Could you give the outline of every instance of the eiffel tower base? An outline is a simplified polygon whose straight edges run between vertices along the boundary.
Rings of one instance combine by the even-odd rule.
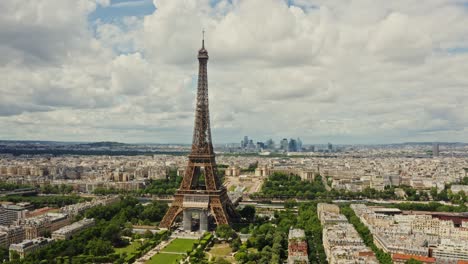
[[[178,190],[175,195],[174,200],[161,222],[159,226],[163,228],[170,228],[180,214],[183,214],[183,228],[187,231],[191,231],[192,213],[199,213],[200,217],[200,231],[204,231],[208,230],[208,219],[210,215],[214,218],[216,225],[230,224],[229,219],[235,220],[239,217],[227,194],[226,189],[222,189],[217,191],[202,191],[192,190],[184,191]]]

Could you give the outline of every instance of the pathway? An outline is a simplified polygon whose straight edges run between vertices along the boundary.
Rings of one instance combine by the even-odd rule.
[[[170,243],[175,239],[171,237],[169,240],[163,241],[156,246],[144,255],[134,262],[134,263],[139,264],[145,264],[150,258],[156,254],[162,249]]]

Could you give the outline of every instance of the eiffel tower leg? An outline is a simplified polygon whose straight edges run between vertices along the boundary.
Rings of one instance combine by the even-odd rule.
[[[240,217],[235,209],[235,206],[233,205],[226,192],[224,192],[224,193],[220,195],[220,199],[225,206],[225,210],[230,219],[234,221],[236,221],[241,218]]]
[[[159,225],[159,227],[164,228],[170,229],[171,226],[177,216],[183,209],[182,210],[182,205],[183,197],[181,196],[176,196],[169,209],[166,213]]]
[[[217,225],[228,224],[229,224],[226,212],[222,203],[219,197],[212,197],[210,202],[210,206]]]
[[[238,213],[235,209],[234,205],[232,203],[228,203],[227,205],[226,203],[226,211],[231,220],[232,221],[236,222],[237,221],[241,218],[240,217]]]

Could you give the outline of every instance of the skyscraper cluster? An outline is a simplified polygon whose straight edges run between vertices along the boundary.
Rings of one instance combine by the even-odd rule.
[[[248,138],[248,136],[244,136],[244,138],[241,142],[241,148],[246,149],[252,149],[250,150],[256,149],[256,145],[253,142],[253,140]]]
[[[300,152],[303,148],[303,144],[300,138],[295,139],[291,138],[290,139],[284,138],[280,141],[278,148],[276,146],[275,142],[271,138],[264,142],[258,142],[254,143],[253,139],[249,139],[249,136],[244,136],[244,140],[241,140],[240,148],[246,150],[271,150],[269,151],[277,150],[285,152]]]

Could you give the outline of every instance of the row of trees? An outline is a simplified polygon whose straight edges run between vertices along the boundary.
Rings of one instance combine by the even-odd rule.
[[[68,194],[72,192],[73,192],[73,187],[70,185],[60,184],[62,185],[53,185],[47,184],[40,187],[40,192],[46,194]]]
[[[2,182],[0,182],[0,191],[10,191],[23,188],[30,188],[33,187],[29,185],[17,184]]]
[[[447,212],[457,212],[461,213],[466,212],[468,211],[468,207],[466,205],[462,205],[456,206],[446,205],[436,202],[423,203],[419,203],[403,202],[405,203],[400,203],[388,205],[386,206],[397,208],[401,210],[425,211]]]
[[[188,257],[188,261],[183,262],[185,263],[190,264],[208,264],[207,260],[206,262],[205,250],[210,243],[213,238],[212,234],[208,232],[206,232],[198,241],[194,243],[192,248],[193,249],[188,252],[187,253]]]
[[[46,207],[44,206],[53,207],[62,207],[68,205],[88,201],[92,198],[87,198],[74,195],[55,195],[53,196],[8,196],[0,197],[0,201],[7,201],[16,203],[21,202],[30,202],[35,208]]]
[[[430,193],[431,197],[436,201],[445,201],[450,202],[454,204],[458,204],[462,205],[468,202],[468,198],[465,192],[461,191],[457,193],[453,193],[451,190],[451,184],[446,184],[443,190],[439,192],[438,191],[435,187],[431,188]],[[467,178],[466,176],[464,179]]]
[[[134,197],[127,197],[123,200],[127,202],[123,203],[121,202],[113,205],[107,206],[97,206],[90,209],[86,212],[86,217],[90,218],[94,218],[103,219],[107,221],[115,220],[119,220],[119,223],[125,224],[127,222],[134,224],[157,224],[162,218],[168,209],[167,203],[155,201],[148,205],[144,206]]]
[[[322,227],[319,219],[317,213],[317,202],[307,202],[309,203],[304,203],[299,206],[298,211],[297,223],[296,226],[305,230],[306,236],[308,242],[309,252],[309,259],[311,263],[327,263],[326,259],[326,255],[323,247],[322,234]]]
[[[309,199],[313,199],[320,196],[323,193],[327,191],[322,183],[321,176],[319,175],[316,176],[314,181],[310,182],[306,181],[302,181],[300,177],[296,175],[289,175],[282,173],[274,173],[264,183],[260,192],[252,195],[252,198],[288,198]]]

